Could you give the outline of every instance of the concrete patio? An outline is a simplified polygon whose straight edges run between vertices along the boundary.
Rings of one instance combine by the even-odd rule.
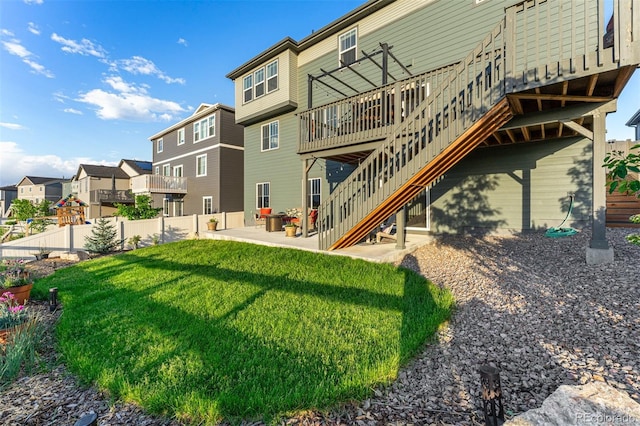
[[[407,254],[424,245],[433,241],[433,237],[428,235],[407,234],[404,249],[397,249],[395,241],[376,243],[362,243],[352,247],[333,251],[322,251],[318,249],[318,234],[313,234],[307,238],[303,238],[300,233],[295,237],[286,237],[284,232],[268,232],[262,227],[247,227],[204,232],[200,237],[207,239],[237,241],[277,247],[291,248],[335,255],[349,256],[375,262],[384,262],[393,263],[399,261]]]

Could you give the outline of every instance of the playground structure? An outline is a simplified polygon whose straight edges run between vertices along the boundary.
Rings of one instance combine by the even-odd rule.
[[[84,202],[71,194],[66,197],[58,201],[55,206],[57,213],[58,226],[62,227],[66,225],[81,225],[85,224],[85,209],[88,205]]]

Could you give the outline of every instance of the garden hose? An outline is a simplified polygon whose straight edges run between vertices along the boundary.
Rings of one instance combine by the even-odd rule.
[[[558,227],[551,227],[545,232],[545,236],[552,238],[557,238],[574,235],[578,232],[576,229],[569,227],[564,228],[562,227],[569,217],[571,215],[574,201],[574,196],[570,194],[570,203],[568,212],[565,218],[562,222]]]

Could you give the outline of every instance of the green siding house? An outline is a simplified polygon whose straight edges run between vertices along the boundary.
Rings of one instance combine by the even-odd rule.
[[[572,205],[571,226],[593,226],[593,235],[586,259],[611,256],[604,234],[604,170],[600,167],[604,153],[606,113],[615,111],[617,98],[640,61],[640,36],[632,31],[640,24],[640,13],[630,0],[618,1],[613,11],[605,10],[604,0],[522,0],[371,0],[298,42],[287,37],[226,75],[235,82],[236,122],[244,126],[245,165],[244,198],[246,221],[251,222],[260,208],[268,207],[277,213],[295,207],[318,208],[317,230],[321,249],[332,250],[357,244],[386,221],[395,221],[401,247],[407,233],[434,232],[519,232],[543,229],[560,224]]]

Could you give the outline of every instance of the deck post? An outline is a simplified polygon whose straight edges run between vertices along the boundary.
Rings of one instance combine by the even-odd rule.
[[[405,243],[405,230],[406,206],[403,206],[396,214],[396,249],[402,250],[406,248]]]
[[[302,217],[301,217],[302,235],[303,239],[308,237],[308,207],[307,202],[308,198],[307,191],[307,186],[309,167],[308,165],[309,161],[308,159],[303,159],[302,164]]]
[[[593,169],[592,190],[592,234],[590,242],[586,252],[586,262],[590,265],[613,262],[613,248],[609,246],[606,236],[606,172],[603,166],[605,154],[605,126],[606,112],[595,110],[593,117],[593,122],[592,165]]]

